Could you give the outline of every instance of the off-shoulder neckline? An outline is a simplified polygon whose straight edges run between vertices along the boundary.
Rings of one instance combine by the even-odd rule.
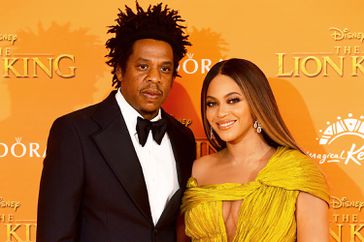
[[[188,183],[189,183],[191,179],[194,181],[195,185],[194,187],[205,188],[217,187],[222,186],[246,186],[253,183],[257,182],[258,179],[265,170],[270,166],[271,162],[271,160],[277,156],[283,151],[290,148],[288,148],[283,146],[279,146],[276,150],[268,160],[267,164],[260,170],[255,178],[255,179],[252,180],[246,183],[230,182],[219,183],[215,183],[209,184],[199,185],[197,180],[195,177],[191,176]]]

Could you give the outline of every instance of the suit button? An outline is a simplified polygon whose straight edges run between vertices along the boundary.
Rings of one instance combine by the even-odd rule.
[[[153,232],[153,241],[157,241],[158,234],[158,230],[156,229],[154,229]]]

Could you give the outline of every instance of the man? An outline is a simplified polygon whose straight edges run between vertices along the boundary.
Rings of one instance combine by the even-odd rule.
[[[116,35],[105,43],[109,51],[107,64],[113,67],[113,85],[119,89],[112,92],[103,102],[61,117],[54,122],[50,132],[40,187],[38,210],[37,242],[75,241],[84,242],[170,242],[176,240],[176,223],[182,194],[191,171],[192,162],[195,158],[195,142],[192,132],[166,113],[160,108],[169,93],[173,81],[177,74],[178,63],[186,52],[186,45],[190,45],[182,27],[177,23],[183,21],[176,11],[160,4],[150,7],[145,11],[137,4],[136,14],[127,6],[124,14],[120,9],[116,25],[110,27],[109,32]]]

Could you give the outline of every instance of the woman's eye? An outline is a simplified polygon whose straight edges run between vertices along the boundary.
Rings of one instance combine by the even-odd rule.
[[[240,102],[240,98],[230,98],[232,99],[228,99],[227,103],[230,104],[234,104]]]
[[[216,102],[209,101],[207,102],[206,103],[207,108],[208,107],[212,107],[216,105]]]

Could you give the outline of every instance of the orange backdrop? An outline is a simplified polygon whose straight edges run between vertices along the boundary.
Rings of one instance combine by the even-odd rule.
[[[198,154],[202,155],[211,151],[203,133],[199,108],[199,96],[203,78],[211,65],[219,60],[234,57],[249,59],[261,67],[268,77],[276,96],[283,116],[294,136],[325,173],[332,193],[330,213],[330,241],[364,241],[364,97],[364,29],[362,18],[364,2],[359,0],[340,1],[336,0],[306,1],[236,1],[178,0],[163,2],[178,10],[185,19],[192,46],[180,64],[181,78],[177,79],[167,102],[163,107],[193,130],[198,141]],[[0,241],[35,241],[37,195],[47,137],[51,123],[58,116],[102,100],[111,90],[111,74],[104,57],[107,52],[103,44],[109,38],[106,26],[114,24],[118,9],[125,5],[134,6],[135,0],[80,1],[65,0],[56,3],[42,0],[26,1],[15,0],[1,2],[0,35]],[[154,1],[140,0],[140,4],[145,7]]]

